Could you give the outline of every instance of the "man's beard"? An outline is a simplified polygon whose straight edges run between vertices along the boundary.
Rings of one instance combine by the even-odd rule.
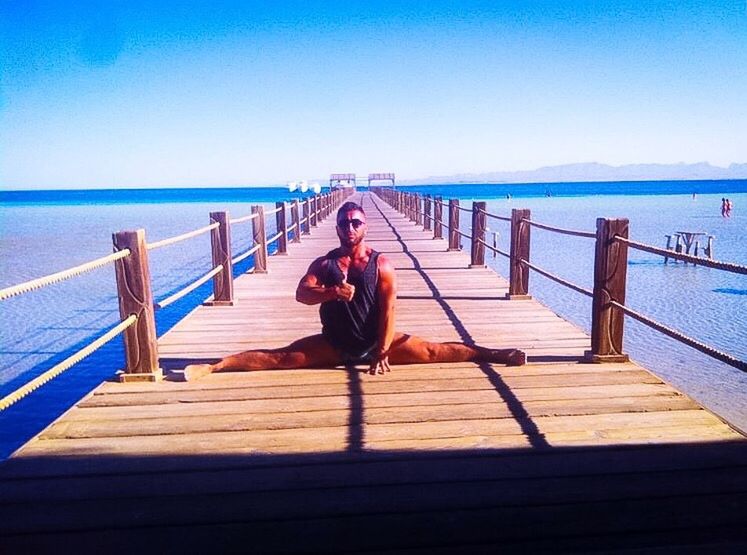
[[[346,235],[344,235],[339,237],[342,246],[347,248],[351,248],[356,246],[363,241],[363,236],[357,236],[351,239]]]

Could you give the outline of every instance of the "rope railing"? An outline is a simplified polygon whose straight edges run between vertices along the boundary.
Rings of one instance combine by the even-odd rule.
[[[259,217],[259,213],[252,213],[252,214],[245,216],[233,219],[232,219],[228,222],[233,225],[234,224],[238,224],[250,221],[258,217]]]
[[[208,232],[218,227],[219,223],[213,223],[204,227],[176,236],[153,242],[147,244],[147,249],[152,250],[177,243],[200,235]]]
[[[479,243],[480,243],[493,252],[501,255],[505,257],[510,259],[511,257],[512,256],[508,253],[499,249],[498,248],[491,245],[480,239],[478,239]]]
[[[158,355],[154,311],[168,306],[192,292],[214,277],[215,281],[211,305],[233,305],[232,266],[264,248],[264,255],[258,255],[253,266],[245,273],[266,273],[266,245],[280,240],[277,252],[283,252],[286,247],[282,239],[287,223],[283,218],[289,205],[284,202],[276,202],[275,208],[265,212],[259,204],[250,215],[230,220],[227,212],[210,212],[210,225],[172,237],[149,243],[145,239],[145,230],[121,231],[114,234],[113,239],[116,251],[109,255],[59,272],[1,289],[0,300],[16,296],[81,274],[115,262],[119,307],[123,321],[86,346],[19,388],[0,399],[0,412],[73,366],[121,333],[126,332],[126,341],[138,345],[137,353],[127,348],[125,355],[125,370],[119,377],[120,381],[155,381],[163,377],[157,365]],[[153,302],[148,251],[177,243],[209,232],[211,236],[212,269],[182,289],[157,302]],[[235,258],[231,258],[230,224],[254,221],[253,247]],[[341,192],[318,196],[314,201],[314,210],[300,221],[307,225],[316,218],[319,222],[330,213],[333,205],[348,196]],[[277,233],[268,239],[263,214],[276,220]],[[297,217],[298,203],[294,202],[292,210],[295,221],[289,228],[297,233],[302,230]],[[305,205],[307,211],[310,204],[308,199]]]
[[[628,307],[611,299],[610,304],[621,310],[627,315],[644,324],[670,337],[718,360],[743,371],[747,371],[747,362],[739,359],[696,340],[674,329],[664,325]]]
[[[133,314],[103,335],[75,353],[11,393],[0,399],[0,411],[6,409],[36,389],[70,368],[94,352],[131,326],[137,321],[137,317]]]
[[[687,254],[679,253],[635,241],[619,236],[615,236],[615,240],[622,242],[635,249],[682,261],[730,272],[747,275],[747,266],[740,265],[734,263],[718,261],[706,258],[702,258]]]
[[[28,292],[75,277],[84,273],[101,267],[126,257],[130,255],[130,249],[124,249],[114,253],[74,267],[42,277],[31,280],[0,290],[0,300],[4,300]]]
[[[179,291],[158,302],[154,305],[156,309],[162,309],[166,307],[190,293],[216,275],[223,271],[223,266],[216,266],[207,273]]]
[[[484,267],[484,248],[509,259],[509,287],[507,299],[530,299],[528,285],[529,269],[557,283],[593,299],[591,346],[588,358],[595,362],[615,362],[628,359],[622,351],[624,315],[629,316],[662,333],[736,368],[747,371],[747,362],[698,341],[626,307],[619,300],[625,298],[626,278],[620,274],[627,265],[627,249],[615,248],[616,244],[624,244],[632,248],[672,259],[743,275],[747,274],[747,266],[695,256],[634,241],[627,238],[629,223],[628,219],[598,218],[596,232],[569,229],[531,221],[529,209],[512,209],[511,218],[488,213],[483,202],[473,202],[473,227],[477,226],[472,236],[462,232],[453,213],[471,211],[458,205],[459,199],[451,199],[447,202],[432,198],[433,206],[449,207],[450,212],[449,249],[453,250],[457,236],[472,240],[472,267]],[[572,236],[595,239],[594,280],[593,292],[529,262],[530,227]],[[485,234],[491,232],[485,224],[485,216],[511,223],[511,253],[502,250],[485,242]],[[381,190],[381,197],[403,214],[410,215],[417,198],[408,193]],[[441,238],[441,229],[434,228],[434,238]],[[424,213],[424,221],[435,221],[435,217]]]
[[[244,260],[256,252],[261,248],[261,244],[256,244],[251,248],[247,251],[231,259],[231,264],[234,265]]]
[[[531,263],[524,259],[520,259],[519,262],[549,279],[567,287],[573,290],[589,297],[593,297],[593,292],[583,288],[575,284],[549,272]]]
[[[596,233],[570,229],[552,226],[524,218],[521,220],[533,227],[536,227],[545,230],[567,235],[595,239],[596,237]]]
[[[501,216],[494,214],[488,212],[484,210],[479,210],[483,213],[487,215],[486,216],[499,220],[508,222],[512,222],[510,217]]]
[[[463,207],[459,205],[457,205],[456,208],[460,211],[461,211],[472,214],[472,209]]]

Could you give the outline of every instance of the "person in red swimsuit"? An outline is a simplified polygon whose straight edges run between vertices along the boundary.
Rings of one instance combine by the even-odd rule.
[[[185,379],[189,381],[212,372],[323,367],[366,363],[371,374],[382,374],[391,370],[390,365],[445,362],[482,361],[518,366],[526,363],[526,353],[517,349],[493,349],[457,342],[430,342],[418,337],[395,331],[396,276],[392,264],[381,254],[365,244],[366,216],[362,207],[352,202],[347,202],[338,210],[336,231],[340,242],[340,247],[315,260],[300,281],[296,291],[296,300],[307,305],[319,304],[322,333],[302,338],[284,347],[276,349],[255,349],[229,356],[214,364],[189,365],[184,370]]]

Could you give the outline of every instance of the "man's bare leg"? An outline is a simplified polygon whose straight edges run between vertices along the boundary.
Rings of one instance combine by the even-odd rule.
[[[396,333],[390,351],[389,360],[391,364],[403,364],[449,362],[481,361],[498,363],[510,366],[519,366],[526,364],[526,356],[523,351],[516,349],[490,349],[478,346],[472,346],[457,342],[434,343],[426,341],[418,337]]]
[[[265,349],[251,350],[228,356],[215,364],[199,364],[187,366],[184,371],[185,381],[193,381],[209,373],[225,371],[241,371],[302,368],[313,367],[332,367],[342,363],[341,357],[322,335],[318,334],[300,339],[284,347],[276,349]]]

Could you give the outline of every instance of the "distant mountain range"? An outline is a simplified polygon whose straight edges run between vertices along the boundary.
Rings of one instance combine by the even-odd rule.
[[[706,162],[691,164],[640,164],[613,166],[597,163],[581,163],[544,167],[533,170],[508,172],[468,173],[444,176],[430,176],[425,178],[408,180],[398,180],[398,184],[475,183],[536,183],[610,181],[682,180],[704,180],[747,179],[747,163],[733,164],[726,168],[714,166]]]

